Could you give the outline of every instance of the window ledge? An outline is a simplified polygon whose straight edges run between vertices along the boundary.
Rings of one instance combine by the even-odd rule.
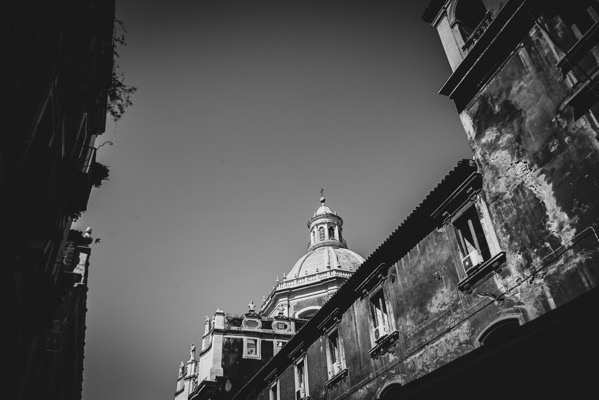
[[[346,368],[340,372],[333,376],[332,378],[325,382],[326,387],[329,388],[338,384],[347,377],[348,373],[348,369]]]
[[[501,252],[493,257],[471,268],[467,273],[467,277],[459,282],[458,285],[459,290],[466,293],[470,293],[474,285],[486,277],[491,273],[499,269],[506,261],[506,256],[505,252]]]
[[[399,337],[399,332],[396,330],[384,336],[383,336],[376,341],[376,345],[372,348],[369,351],[370,356],[375,359],[382,355],[386,354],[389,351],[390,347],[394,345],[397,341]]]

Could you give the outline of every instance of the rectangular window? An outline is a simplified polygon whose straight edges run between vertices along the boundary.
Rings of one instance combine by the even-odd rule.
[[[306,362],[305,357],[303,357],[295,363],[295,376],[296,400],[300,400],[309,397],[307,375]]]
[[[280,399],[279,392],[279,385],[277,380],[276,382],[271,385],[269,393],[269,400],[278,400]]]
[[[261,358],[260,345],[260,340],[255,338],[244,338],[243,358],[252,358],[259,359]]]
[[[274,349],[273,354],[277,354],[286,343],[286,341],[279,340],[275,340],[274,342],[273,340]]]
[[[337,328],[330,333],[327,338],[327,361],[329,378],[333,377],[342,372],[345,368],[345,363],[339,336]]]
[[[373,324],[373,330],[374,338],[375,342],[387,335],[390,331],[390,321],[386,303],[385,300],[383,290],[381,289],[374,295],[370,299],[370,303],[371,317]]]
[[[491,257],[489,246],[475,206],[473,204],[453,222],[455,229],[459,247],[462,255],[463,264],[466,271]]]
[[[467,273],[476,271],[476,266],[486,261],[491,259],[500,252],[499,244],[492,229],[489,215],[485,205],[479,202],[472,204],[454,219],[453,224],[464,269]]]

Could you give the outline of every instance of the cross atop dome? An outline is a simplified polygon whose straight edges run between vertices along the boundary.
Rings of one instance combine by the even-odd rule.
[[[332,214],[336,215],[336,213],[331,211],[331,209],[324,204],[326,200],[324,196],[324,190],[322,187],[320,191],[321,196],[319,202],[320,200],[321,205],[314,214],[313,217],[317,216],[318,215],[328,214]]]

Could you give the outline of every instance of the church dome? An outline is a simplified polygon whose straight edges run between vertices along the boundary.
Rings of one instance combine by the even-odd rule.
[[[321,189],[320,205],[308,221],[307,225],[309,233],[308,251],[295,264],[288,274],[284,274],[282,280],[277,279],[271,291],[262,301],[261,313],[270,316],[283,315],[306,319],[310,318],[323,305],[323,299],[329,299],[352,275],[365,260],[358,254],[348,249],[343,234],[343,219],[334,211],[324,204],[326,200]]]
[[[293,279],[311,275],[333,269],[340,269],[353,272],[364,262],[364,258],[349,249],[326,246],[320,247],[307,253],[298,260],[287,276],[287,279]]]

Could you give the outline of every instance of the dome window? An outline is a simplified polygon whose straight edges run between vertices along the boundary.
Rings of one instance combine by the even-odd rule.
[[[319,241],[324,241],[325,239],[325,232],[324,227],[321,226],[318,230],[318,237]]]
[[[335,231],[333,226],[330,226],[328,229],[329,235],[329,239],[331,239],[331,240],[335,238]]]

